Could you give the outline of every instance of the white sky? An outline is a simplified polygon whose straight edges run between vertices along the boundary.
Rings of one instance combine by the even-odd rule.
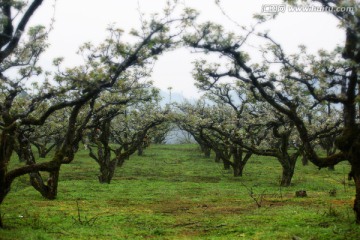
[[[61,56],[65,58],[65,66],[74,66],[82,62],[76,54],[79,46],[85,42],[99,43],[105,38],[107,25],[114,23],[126,31],[140,26],[138,7],[140,6],[141,12],[148,14],[161,11],[165,4],[165,0],[83,0],[57,0],[55,11],[55,25],[49,39],[51,46],[42,59],[42,64],[45,66],[52,62],[53,58]],[[338,21],[328,13],[283,13],[275,20],[260,27],[270,30],[270,35],[284,46],[287,51],[294,52],[299,44],[307,45],[312,52],[321,49],[331,50],[338,44],[342,44],[345,37],[343,30],[337,28]],[[193,86],[194,82],[191,75],[192,61],[199,57],[185,49],[180,49],[161,56],[155,67],[152,79],[154,80],[156,86],[165,91],[171,86],[174,92],[182,93],[186,98],[195,98],[199,95],[197,89]],[[260,13],[262,5],[268,3],[282,3],[278,0],[222,0],[221,3],[224,9],[231,18],[240,24],[249,26],[255,22],[252,18],[254,13]],[[237,27],[223,15],[213,0],[181,0],[187,5],[200,11],[199,22],[212,21],[223,24],[227,29],[237,32]],[[54,0],[46,0],[31,20],[31,24],[43,24],[47,27],[54,13]]]

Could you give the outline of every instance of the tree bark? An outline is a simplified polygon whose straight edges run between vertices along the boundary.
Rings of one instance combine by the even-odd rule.
[[[203,149],[204,155],[206,158],[210,158],[211,154],[211,149],[210,148],[205,146]]]
[[[243,174],[243,170],[247,162],[250,158],[252,154],[251,152],[247,152],[243,159],[243,152],[241,148],[239,147],[235,147],[232,149],[233,161],[233,165],[234,177],[241,177]]]
[[[220,158],[219,154],[216,153],[215,156],[215,161],[216,163],[220,163],[221,162],[221,158]]]
[[[12,31],[10,32],[11,36],[6,36],[6,38],[2,37],[0,39],[0,62],[3,62],[15,49],[18,45],[20,41],[21,35],[20,33],[24,32],[25,29],[30,19],[34,13],[42,3],[44,1],[42,0],[33,0],[30,5],[28,9],[25,12],[23,16],[20,20],[17,26],[16,32]],[[7,24],[13,25],[12,24],[12,18],[10,23]],[[6,45],[6,46],[2,51],[1,49]],[[14,30],[13,26],[12,25],[13,30]]]
[[[306,154],[303,153],[302,158],[302,165],[304,166],[308,166],[309,165],[309,161],[306,155]]]
[[[0,190],[0,206],[10,190],[10,184],[8,184],[7,177],[7,167],[8,163],[10,160],[15,142],[14,136],[14,132],[9,132],[5,130],[3,130],[0,137]]]
[[[31,185],[45,198],[51,200],[55,199],[57,195],[57,190],[58,182],[60,167],[53,171],[49,172],[49,176],[45,184],[42,176],[39,172],[35,172],[29,173],[30,181]],[[36,164],[35,158],[32,150],[30,141],[24,133],[19,133],[18,139],[19,145],[18,154],[20,159],[28,165],[32,165]]]
[[[138,149],[138,154],[137,152],[138,156],[143,156],[143,146],[139,146]]]
[[[334,144],[332,144],[331,148],[329,148],[325,151],[327,151],[327,156],[331,156],[331,155],[335,154],[336,150],[336,148],[334,148]],[[328,170],[333,171],[335,171],[335,165],[332,165],[328,167]]]
[[[109,120],[102,122],[98,129],[95,130],[93,141],[96,145],[97,150],[95,155],[93,151],[91,146],[89,146],[89,156],[95,160],[99,164],[100,168],[100,173],[98,179],[100,183],[105,183],[110,184],[112,178],[114,174],[117,164],[117,158],[111,160],[111,148],[109,144],[111,120]]]
[[[117,162],[117,167],[122,167],[126,159],[127,161],[128,159],[128,157],[122,157],[124,158],[120,158]]]
[[[57,144],[55,143],[52,144],[48,147],[46,147],[47,144],[42,145],[44,144],[34,143],[33,141],[33,145],[37,148],[38,152],[40,158],[46,158],[47,154],[55,147],[56,147]]]
[[[291,155],[285,154],[280,157],[279,155],[278,158],[278,159],[282,167],[282,178],[280,184],[281,186],[286,187],[290,186],[291,184],[292,178],[294,174],[296,165],[296,162],[299,155],[299,152],[298,152]]]
[[[292,178],[294,174],[294,172],[295,166],[288,166],[284,167],[283,165],[282,174],[282,178],[280,184],[283,187],[287,187],[291,185]]]
[[[113,177],[117,164],[118,163],[114,160],[113,160],[109,162],[101,165],[100,168],[99,182],[101,183],[105,183],[110,184],[111,181]]]
[[[129,144],[127,143],[125,143],[123,147],[124,152],[130,151],[129,150]],[[123,158],[123,162],[126,160],[129,160],[130,156],[127,156],[124,160]],[[122,166],[123,163],[121,163],[121,166]],[[119,162],[121,161],[119,161],[118,164],[120,164]]]
[[[4,228],[3,222],[2,219],[2,215],[0,211],[0,228]]]
[[[354,170],[352,171],[353,175],[352,177],[353,177],[355,184],[356,192],[353,209],[355,211],[356,217],[356,223],[359,224],[360,224],[360,171],[359,167],[356,171]]]
[[[242,177],[243,173],[243,170],[245,165],[241,165],[241,164],[233,168],[234,173],[234,177]]]
[[[226,160],[223,159],[224,170],[230,170],[231,166],[231,165],[230,161]]]
[[[47,179],[47,183],[45,184],[41,175],[39,172],[32,173],[28,174],[30,175],[30,182],[33,187],[38,191],[40,192],[43,197],[47,199],[52,200],[56,199],[57,195],[58,184],[60,167],[59,168],[59,169],[55,171],[50,172],[49,174],[49,178]]]
[[[201,151],[203,152],[205,157],[208,158],[210,158],[211,152],[211,148],[207,146],[204,144],[200,144]]]
[[[360,153],[360,149],[356,147],[351,153],[350,157],[351,167],[351,171],[349,174],[349,180],[353,179],[355,184],[355,198],[353,208],[354,211],[356,216],[356,223],[360,225],[360,163],[359,159]]]

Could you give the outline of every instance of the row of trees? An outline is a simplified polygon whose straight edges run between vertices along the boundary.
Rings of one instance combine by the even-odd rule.
[[[276,111],[272,110],[268,103],[261,100],[252,98],[254,93],[246,92],[245,87],[233,86],[229,83],[221,84],[212,82],[210,87],[202,87],[208,91],[204,99],[194,104],[187,103],[178,105],[177,110],[174,114],[175,121],[180,128],[192,134],[193,138],[198,142],[205,155],[210,157],[210,149],[215,153],[215,160],[223,162],[225,168],[232,168],[235,176],[242,176],[245,165],[253,154],[263,156],[272,157],[278,160],[282,167],[281,186],[289,186],[294,173],[296,162],[299,156],[304,154],[304,148],[293,123],[288,117]],[[331,140],[340,133],[341,117],[338,111],[324,106],[318,106],[314,116],[307,113],[308,125],[311,130],[311,143],[314,148],[321,148],[330,154],[334,146]],[[332,110],[333,114],[324,121],[322,117]]]
[[[358,4],[354,1],[338,1],[317,0],[313,1],[301,1],[308,5],[319,4],[326,8],[354,6],[354,12],[345,12],[337,11],[331,12],[340,22],[346,31],[346,41],[343,46],[339,46],[331,52],[320,50],[316,55],[308,53],[305,46],[300,46],[298,54],[288,55],[280,44],[267,33],[258,33],[253,29],[238,35],[232,32],[226,32],[222,26],[210,23],[194,26],[195,30],[184,38],[185,43],[190,47],[208,54],[216,54],[227,60],[227,65],[221,66],[217,63],[209,63],[203,60],[196,64],[194,75],[200,87],[218,98],[239,113],[243,110],[243,106],[238,107],[233,104],[231,98],[227,93],[228,85],[221,85],[222,80],[232,82],[235,88],[245,89],[251,93],[244,96],[242,92],[237,91],[243,105],[252,98],[256,100],[256,104],[266,103],[265,108],[269,109],[267,120],[262,123],[272,128],[272,138],[279,148],[275,150],[263,150],[245,143],[241,137],[236,142],[244,149],[253,153],[276,156],[289,175],[299,153],[289,152],[289,144],[287,140],[294,130],[300,141],[298,151],[303,152],[306,158],[320,168],[332,166],[343,161],[348,161],[351,166],[349,178],[354,180],[356,188],[356,197],[354,203],[354,208],[357,223],[360,223],[360,157],[359,146],[360,142],[359,119],[360,110],[358,102],[360,89],[359,78],[360,50],[360,18]],[[319,137],[330,138],[336,136],[336,128],[340,123],[341,131],[335,142],[337,151],[329,156],[322,157],[318,154],[314,142]],[[245,47],[251,37],[256,37],[263,41],[263,47],[259,50],[263,59],[259,62],[252,61]],[[266,20],[268,16],[257,16],[260,21]],[[290,4],[301,4],[296,1],[284,1]],[[334,122],[329,116],[335,116]],[[342,113],[336,115],[337,110]],[[270,124],[275,120],[276,124]],[[216,128],[217,133],[221,132]]]
[[[55,73],[44,72],[38,64],[39,57],[46,50],[48,33],[43,26],[30,27],[27,36],[22,36],[30,18],[43,2],[42,0],[24,1],[1,0],[0,43],[0,79],[1,83],[0,106],[1,115],[0,120],[1,133],[0,140],[0,205],[10,190],[11,185],[17,177],[29,174],[31,183],[43,196],[49,199],[56,198],[60,168],[62,164],[68,164],[72,162],[81,142],[86,141],[91,157],[97,161],[101,170],[99,178],[100,182],[110,182],[116,165],[120,165],[131,154],[143,146],[147,131],[163,122],[166,111],[157,106],[158,93],[147,79],[151,72],[151,68],[157,56],[174,47],[178,44],[180,31],[195,17],[194,11],[186,11],[179,19],[174,19],[169,15],[172,9],[170,5],[166,8],[162,19],[156,16],[148,22],[144,22],[141,31],[131,31],[133,43],[128,43],[123,40],[123,30],[110,27],[108,37],[98,47],[86,42],[79,50],[84,60],[83,65],[66,69],[61,68],[62,58],[54,59]],[[38,147],[42,156],[54,147],[55,152],[48,161],[36,162],[31,146],[32,144]],[[9,170],[15,151],[25,164]],[[170,32],[170,28],[178,29],[179,33]],[[118,144],[114,147],[110,144],[110,140]],[[47,178],[43,176],[44,172],[48,173]],[[0,218],[0,227],[4,226]],[[48,143],[55,144],[48,147]]]
[[[358,118],[360,113],[358,101],[359,90],[360,32],[359,12],[333,12],[346,30],[346,43],[332,52],[320,51],[317,55],[308,54],[305,47],[300,47],[298,54],[288,55],[270,35],[248,31],[240,35],[226,32],[223,27],[212,23],[195,24],[196,12],[187,8],[179,19],[171,18],[172,6],[168,6],[162,19],[156,16],[150,21],[146,22],[140,31],[132,31],[133,43],[123,42],[123,33],[120,29],[110,28],[108,37],[98,47],[86,42],[79,51],[85,61],[82,65],[63,70],[60,58],[54,60],[55,72],[44,72],[38,64],[39,57],[46,50],[48,34],[43,26],[36,26],[29,29],[27,36],[22,36],[29,19],[41,4],[42,0],[24,1],[3,0],[1,4],[0,39],[0,79],[1,83],[0,104],[0,205],[9,192],[12,183],[17,177],[29,174],[31,183],[45,198],[54,199],[57,194],[57,187],[61,165],[72,163],[82,141],[89,151],[89,155],[100,165],[99,182],[109,183],[117,166],[121,165],[134,152],[145,147],[149,132],[161,140],[169,125],[159,125],[169,120],[176,123],[180,128],[190,132],[208,156],[213,149],[218,160],[222,160],[225,167],[233,168],[235,176],[241,176],[245,165],[253,154],[275,157],[283,168],[281,185],[288,186],[294,173],[295,163],[300,154],[320,168],[333,166],[342,161],[347,161],[352,165],[349,177],[353,178],[356,186],[355,213],[360,224],[360,134]],[[158,93],[147,79],[151,73],[151,66],[159,55],[182,44],[209,54],[217,54],[226,60],[225,64],[212,63],[202,60],[195,63],[194,77],[198,86],[212,103],[182,104],[172,110],[168,107],[162,109],[158,104]],[[263,60],[255,63],[243,47],[251,37],[261,38],[264,43],[261,53]],[[48,161],[37,162],[31,145],[35,145],[42,157],[54,148],[54,153]],[[317,0],[318,4],[325,6],[343,6],[343,1]],[[9,169],[14,153],[25,163],[21,166]],[[327,147],[329,156],[320,157],[316,149],[318,145]],[[335,143],[337,150],[332,150],[334,136],[338,136]],[[44,171],[48,173],[47,179],[43,178]],[[257,16],[262,22],[266,16]],[[284,1],[295,5],[297,1]]]

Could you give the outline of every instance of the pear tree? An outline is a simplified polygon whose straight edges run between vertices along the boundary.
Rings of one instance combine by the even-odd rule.
[[[346,32],[346,40],[342,46],[337,47],[332,51],[319,50],[318,54],[309,54],[305,46],[300,46],[297,54],[287,54],[281,44],[271,37],[271,33],[256,33],[252,32],[238,37],[233,33],[226,33],[222,27],[207,23],[197,28],[197,32],[190,34],[185,38],[185,42],[191,47],[203,50],[208,53],[216,53],[229,60],[227,71],[215,73],[217,75],[228,76],[249,85],[253,91],[269,104],[278,112],[286,116],[293,124],[297,132],[307,158],[313,163],[321,168],[335,165],[343,161],[348,161],[352,167],[348,177],[354,180],[356,192],[356,197],[354,203],[354,208],[357,223],[360,223],[360,164],[359,160],[360,154],[358,145],[360,140],[358,119],[359,111],[358,97],[359,91],[359,79],[360,47],[359,43],[360,35],[360,29],[359,10],[356,6],[356,1],[332,1],[321,0],[317,1],[302,1],[310,5],[318,3],[326,7],[344,7],[352,4],[354,12],[331,12],[339,21]],[[311,128],[303,114],[305,112],[312,112],[315,106],[329,104],[342,110],[340,117],[342,126],[342,130],[335,143],[338,150],[333,154],[325,157],[319,155],[313,143],[314,137],[323,131],[310,133]],[[260,38],[265,43],[260,51],[263,57],[262,61],[254,63],[249,58],[249,53],[244,49],[244,45],[249,39],[249,35]],[[293,4],[299,1],[286,1]],[[327,128],[332,128],[330,124]]]

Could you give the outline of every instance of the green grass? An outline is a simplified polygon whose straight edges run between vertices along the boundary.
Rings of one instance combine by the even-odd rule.
[[[58,197],[55,201],[46,200],[29,185],[25,176],[17,180],[1,208],[6,228],[0,231],[0,239],[181,239],[360,239],[360,228],[354,222],[354,215],[351,208],[355,193],[353,183],[347,181],[348,164],[344,163],[337,166],[335,173],[324,169],[320,171],[314,166],[302,166],[299,160],[291,188],[279,188],[281,167],[274,159],[254,156],[245,168],[243,178],[234,178],[223,166],[203,157],[196,145],[155,145],[148,148],[143,157],[133,156],[123,167],[118,169],[111,184],[101,184],[97,182],[98,168],[95,162],[88,157],[86,152],[79,152],[73,164],[62,166]],[[307,190],[308,198],[295,198],[296,190]],[[337,193],[335,197],[328,196],[331,189],[336,189]],[[254,199],[262,206],[258,207]]]

